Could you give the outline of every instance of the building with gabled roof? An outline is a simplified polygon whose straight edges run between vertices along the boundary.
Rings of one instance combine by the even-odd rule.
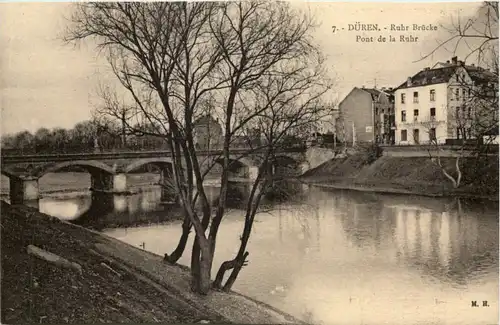
[[[217,119],[208,114],[206,114],[196,119],[193,123],[195,139],[198,148],[203,150],[207,150],[221,147],[222,143],[223,132],[222,127]]]
[[[394,98],[392,94],[392,88],[363,88],[354,87],[344,99],[340,102],[338,116],[336,123],[336,132],[338,140],[348,144],[352,144],[360,142],[383,143],[389,144],[393,142],[394,136],[393,124],[394,112]]]
[[[450,61],[437,63],[431,68],[425,68],[409,78],[395,89],[396,144],[421,144],[433,142],[444,143],[449,139],[470,139],[483,132],[477,128],[480,122],[477,117],[482,112],[478,112],[478,98],[482,97],[475,93],[486,86],[494,90],[487,95],[497,99],[498,77],[489,71],[473,65],[466,65],[463,61],[459,61],[456,56]],[[496,122],[496,128],[498,128],[498,116],[489,116],[497,113],[498,100],[494,109],[489,109],[488,114],[480,119],[485,121],[493,118]],[[492,125],[488,125],[486,129],[491,129]]]

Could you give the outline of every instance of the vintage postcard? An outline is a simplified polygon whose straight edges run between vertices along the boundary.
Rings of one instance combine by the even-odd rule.
[[[1,206],[1,324],[163,323],[309,324],[340,325],[425,324],[484,325],[499,324],[499,247],[498,2],[325,2],[249,0],[245,1],[131,2],[4,2],[0,4]]]

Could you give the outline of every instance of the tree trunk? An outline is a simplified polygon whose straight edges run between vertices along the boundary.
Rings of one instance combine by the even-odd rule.
[[[241,261],[241,259],[237,260],[236,264],[231,273],[228,279],[223,288],[223,291],[228,292],[230,291],[240,272],[244,264],[244,257]],[[248,255],[248,251],[244,254]]]
[[[200,262],[200,247],[199,242],[197,238],[195,238],[193,245],[191,257],[191,291],[195,292],[196,293],[200,292],[200,271],[201,267]]]
[[[192,225],[188,217],[186,215],[185,217],[182,226],[182,234],[180,238],[179,242],[175,250],[170,255],[166,254],[165,253],[164,260],[164,261],[169,263],[174,264],[182,257],[183,253],[185,250],[191,229]]]
[[[269,185],[269,179],[268,158],[268,156],[260,167],[258,175],[254,183],[249,197],[247,203],[244,227],[241,238],[240,237],[241,243],[237,255],[233,260],[224,262],[219,269],[214,282],[213,287],[217,289],[221,288],[225,272],[231,269],[233,270],[223,288],[224,291],[230,291],[243,266],[247,265],[246,259],[249,254],[246,249],[251,233],[255,215],[259,206],[262,196],[265,191],[264,188]],[[263,176],[266,177],[265,182],[262,186],[261,190],[257,193],[257,190],[261,184],[260,181]]]
[[[250,252],[246,252],[243,254],[238,254],[234,260],[230,262],[226,265],[222,264],[217,276],[221,279],[215,278],[221,282],[214,283],[214,287],[220,289],[223,278],[225,272],[232,268],[233,270],[223,288],[223,290],[227,292],[230,291],[240,272],[243,266],[246,266],[246,259]]]
[[[211,271],[213,260],[213,254],[211,251],[209,242],[206,245],[206,247],[201,247],[198,240],[196,240],[193,246],[193,250],[191,262],[191,290],[196,293],[204,295],[208,294],[212,286],[211,279]]]
[[[211,251],[210,244],[208,243],[207,247],[202,248],[201,260],[200,264],[199,273],[199,282],[198,293],[205,295],[208,294],[211,288],[211,271],[213,259],[213,254]]]

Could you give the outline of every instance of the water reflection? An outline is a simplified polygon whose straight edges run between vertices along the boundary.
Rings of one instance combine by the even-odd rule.
[[[235,285],[235,289],[300,317],[307,317],[315,323],[336,324],[427,324],[431,323],[468,324],[496,323],[498,314],[498,203],[476,202],[392,195],[371,194],[347,191],[329,191],[295,185],[299,195],[279,203],[265,202],[257,216],[248,247],[250,263],[242,272]],[[161,216],[172,215],[159,204],[160,196],[159,192],[123,197],[91,204],[78,220],[88,219],[89,223],[108,224],[118,218],[131,224],[142,218],[161,223]],[[175,247],[181,231],[180,221],[167,224],[105,230],[108,234],[136,246],[144,242],[146,249],[161,255]],[[243,228],[242,212],[231,208],[221,224],[214,264],[214,273],[222,262],[233,257],[238,248],[240,235]],[[470,300],[488,300],[490,309],[471,309]],[[241,185],[240,193],[230,193],[243,199],[250,188]],[[77,207],[65,208],[67,212],[84,210],[86,206],[82,201]],[[189,247],[179,263],[189,265]],[[209,193],[211,200],[217,200],[218,188]],[[46,209],[56,211],[59,205],[45,205]],[[243,202],[231,198],[231,203]]]
[[[162,203],[161,187],[152,187],[146,190],[127,196],[96,192],[89,192],[85,195],[81,195],[63,198],[55,196],[44,197],[37,202],[40,211],[80,225],[99,230],[112,227],[126,227],[144,224],[159,223],[182,219],[182,215],[179,206]],[[230,183],[228,190],[228,197],[226,204],[228,208],[239,209],[245,207],[247,198],[251,189],[251,183]],[[208,199],[212,204],[217,202],[220,190],[220,186],[206,186],[206,192]]]

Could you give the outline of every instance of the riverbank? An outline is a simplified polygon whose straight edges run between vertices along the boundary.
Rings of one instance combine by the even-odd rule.
[[[196,323],[203,321],[222,323],[300,323],[300,321],[267,305],[236,293],[211,292],[207,297],[197,296],[189,291],[190,274],[186,267],[163,264],[162,257],[129,245],[112,238],[43,214],[25,206],[12,206],[2,201],[1,207],[2,281],[2,323],[75,323],[128,322]],[[61,267],[29,254],[27,250],[28,245],[33,245],[79,265],[81,272]]]
[[[440,168],[427,157],[391,157],[387,156],[375,157],[368,151],[362,151],[344,158],[330,160],[319,166],[306,172],[299,178],[302,182],[320,187],[384,193],[418,195],[433,197],[446,197],[451,196],[456,197],[486,199],[497,201],[499,192],[498,184],[498,156],[488,157],[478,165],[473,158],[462,158],[459,163],[462,174],[461,186],[457,189],[453,188],[451,181],[445,177]],[[448,172],[455,177],[455,158],[441,158],[443,164]]]

